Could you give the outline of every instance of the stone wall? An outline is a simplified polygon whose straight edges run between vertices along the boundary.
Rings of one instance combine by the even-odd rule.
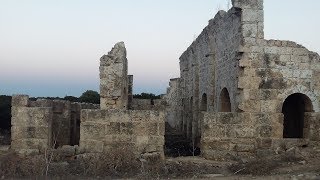
[[[180,91],[178,97],[182,103],[181,118],[177,118],[175,124],[182,124],[182,129],[188,137],[194,140],[201,137],[205,153],[210,154],[209,149],[221,148],[219,143],[225,142],[228,146],[228,151],[235,153],[245,153],[234,147],[238,144],[231,141],[254,143],[254,149],[260,149],[258,141],[281,141],[285,137],[284,130],[290,128],[283,123],[288,121],[288,117],[283,109],[286,101],[292,94],[301,96],[301,101],[304,114],[299,126],[303,126],[303,139],[308,140],[316,139],[319,130],[316,121],[318,117],[320,98],[320,56],[316,53],[310,51],[301,45],[290,41],[264,40],[264,19],[263,0],[232,0],[233,7],[227,12],[219,11],[199,36],[180,57]],[[247,131],[252,132],[251,137],[247,138],[234,136],[230,138],[227,134],[219,140],[215,140],[216,146],[211,143],[222,125],[216,122],[211,131],[201,129],[202,112],[208,111],[211,119],[223,120],[228,119],[231,123],[247,116],[253,120],[248,122],[244,119],[245,123],[223,125],[224,129],[236,129],[240,130],[243,125]],[[278,132],[276,137],[268,136],[268,140],[260,138],[260,130],[266,132],[270,130]],[[268,121],[280,121],[266,126],[257,123],[257,116],[267,117]],[[226,116],[216,112],[229,112],[233,114]],[[177,101],[168,98],[168,104],[173,104]],[[221,108],[229,104],[231,108]],[[180,106],[176,104],[176,109]]]
[[[162,111],[166,109],[166,101],[161,99],[138,99],[134,98],[132,101],[131,108],[133,110],[151,110]]]
[[[201,150],[202,154],[205,158],[218,160],[235,159],[242,157],[248,157],[266,155],[269,153],[276,153],[279,149],[284,148],[289,149],[288,144],[292,146],[297,145],[300,143],[305,143],[302,145],[307,145],[313,141],[319,141],[320,125],[319,127],[320,117],[320,113],[305,113],[305,139],[283,139],[283,113],[211,113],[206,112],[201,115],[202,122],[201,145]],[[287,148],[283,146],[287,144]]]
[[[100,60],[100,93],[101,109],[127,109],[128,101],[128,76],[127,78],[128,72],[128,64],[126,56],[126,50],[125,46],[123,42],[118,42],[107,55],[103,55]]]
[[[39,99],[36,101],[30,101],[28,96],[24,95],[14,95],[12,99],[12,141],[11,145],[13,149],[21,151],[42,151],[49,147],[60,147],[64,145],[74,145],[79,144],[80,134],[80,113],[81,109],[95,109],[99,108],[99,105],[80,103],[72,103],[68,101]]]
[[[207,97],[206,101],[207,103],[205,109],[209,111],[218,111],[219,105],[219,97],[222,89],[226,88],[229,93],[231,101],[232,111],[237,111],[236,96],[238,92],[237,85],[237,78],[239,70],[238,65],[238,55],[237,51],[241,41],[241,10],[237,8],[233,8],[227,12],[223,11],[219,11],[215,18],[209,21],[209,24],[187,50],[182,55],[180,58],[181,90],[182,88],[181,96],[183,103],[183,117],[181,120],[187,135],[195,137],[200,135],[198,119],[201,103],[203,101],[202,97]]]
[[[183,105],[180,96],[182,90],[180,86],[180,78],[175,78],[177,79],[170,79],[169,86],[169,87],[166,94],[163,98],[167,103],[166,112],[166,122],[173,128],[177,130],[182,131],[183,127],[183,125],[182,121],[177,121],[178,119],[182,119],[182,115]]]
[[[124,147],[125,149],[129,149],[137,155],[145,153],[159,153],[163,157],[164,134],[165,126],[164,113],[156,111],[139,111],[117,110],[82,110],[81,115],[81,131],[80,146],[84,152],[97,153],[105,152],[116,147]]]
[[[50,124],[52,120],[53,114],[52,108],[48,107],[29,107],[30,103],[29,102],[29,97],[24,95],[18,95],[12,97],[12,117],[11,124],[12,124],[11,131],[11,147],[12,149],[24,154],[36,153],[43,152],[49,146],[50,142]]]

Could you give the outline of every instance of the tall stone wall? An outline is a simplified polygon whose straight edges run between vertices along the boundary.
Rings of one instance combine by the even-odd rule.
[[[99,153],[106,152],[111,149],[117,147],[122,147],[130,150],[137,155],[148,153],[158,153],[163,157],[164,134],[165,126],[164,113],[155,111],[139,111],[117,110],[82,110],[81,115],[81,130],[80,147],[86,152]]]
[[[183,107],[181,96],[181,90],[182,90],[180,86],[181,83],[180,78],[175,78],[177,79],[170,79],[169,86],[169,87],[167,90],[167,92],[163,99],[167,102],[166,113],[166,122],[173,128],[177,130],[182,131],[183,127],[183,121],[179,121],[177,120],[182,119],[182,113]]]
[[[241,28],[242,22],[240,9],[236,8],[233,8],[227,12],[223,11],[219,11],[215,18],[209,21],[209,24],[187,50],[182,55],[180,58],[181,90],[182,88],[181,96],[184,105],[182,123],[188,135],[192,134],[193,137],[200,136],[199,115],[202,97],[207,97],[207,102],[206,109],[210,111],[218,111],[219,101],[220,94],[223,88],[227,88],[231,99],[232,111],[237,111],[237,105],[236,96],[238,92],[237,85],[237,79],[239,70],[238,65],[238,52],[237,52],[241,42]]]
[[[227,149],[233,153],[247,153],[249,152],[236,149],[237,141],[255,145],[254,150],[261,149],[259,143],[270,142],[277,144],[276,142],[290,142],[294,139],[283,139],[285,117],[283,113],[284,102],[292,94],[304,95],[304,113],[303,124],[304,140],[316,141],[319,130],[317,123],[320,99],[320,59],[319,55],[294,42],[289,41],[269,40],[264,40],[264,19],[263,0],[232,0],[233,7],[227,12],[219,11],[214,19],[210,20],[208,25],[199,36],[183,54],[180,58],[180,87],[179,98],[182,103],[181,118],[177,118],[176,124],[182,124],[182,129],[189,138],[191,134],[194,139],[201,137],[202,146],[207,154],[212,150],[221,149],[221,143],[229,144]],[[204,119],[220,122],[228,120],[231,124],[215,123],[206,129],[201,122],[203,117],[201,111],[208,111],[210,115]],[[247,132],[252,132],[250,137],[230,136],[227,132],[231,130],[241,130],[244,126]],[[223,111],[220,107],[226,104],[226,100],[230,100],[231,112],[225,116],[216,112]],[[221,92],[226,87],[229,97],[220,100]],[[226,134],[220,137],[215,134],[222,131],[221,126]],[[263,133],[272,133],[276,132],[277,136],[267,135],[260,137]],[[244,118],[251,119],[248,123]],[[278,123],[269,123],[276,120]],[[168,103],[172,104],[169,98]],[[241,120],[246,122],[238,122]]]
[[[100,60],[100,101],[101,109],[127,109],[128,101],[128,76],[127,78],[128,72],[128,65],[126,55],[126,50],[125,46],[123,42],[118,42],[107,55],[103,55]]]
[[[12,141],[11,145],[14,150],[23,151],[41,152],[49,147],[54,148],[60,147],[64,145],[74,145],[79,144],[80,134],[80,113],[81,109],[95,109],[99,108],[99,105],[80,103],[72,103],[68,101],[39,99],[36,101],[30,101],[28,96],[24,95],[14,95],[12,99]]]

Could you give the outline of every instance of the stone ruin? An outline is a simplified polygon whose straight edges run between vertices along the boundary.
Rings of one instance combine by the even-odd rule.
[[[100,105],[80,103],[71,103],[67,101],[49,100],[40,99],[36,101],[30,101],[28,96],[24,95],[14,95],[12,101],[12,139],[11,148],[22,154],[32,154],[41,153],[50,148],[61,148],[70,149],[70,146],[74,146],[74,153],[102,153],[114,148],[122,148],[126,150],[131,150],[137,157],[143,154],[150,153],[163,160],[164,154],[163,147],[164,143],[165,119],[162,100],[154,100],[153,104],[148,100],[142,100],[134,99],[132,94],[133,76],[127,74],[127,63],[125,44],[121,42],[116,44],[112,50],[106,55],[102,56],[100,60]]]
[[[29,100],[28,96],[18,95],[12,98],[12,139],[11,148],[22,153],[38,153],[49,147],[61,147],[65,145],[77,145],[78,151],[84,153],[103,153],[115,147],[122,147],[129,148],[138,156],[144,153],[156,153],[163,159],[165,142],[173,131],[182,138],[192,143],[193,149],[198,147],[200,155],[208,159],[221,160],[237,157],[265,156],[274,153],[280,149],[287,149],[294,146],[317,145],[320,141],[320,114],[319,110],[320,96],[320,59],[319,55],[294,42],[264,39],[264,19],[263,0],[232,0],[233,7],[227,12],[220,10],[198,37],[180,57],[180,78],[171,79],[167,94],[160,100],[135,100],[132,95],[133,75],[128,76],[126,50],[123,42],[117,43],[111,51],[100,59],[100,87],[101,101],[100,106],[89,104],[72,103],[65,101],[38,100],[34,102]]]

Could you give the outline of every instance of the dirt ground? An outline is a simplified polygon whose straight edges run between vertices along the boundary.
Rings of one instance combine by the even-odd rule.
[[[124,175],[120,174],[110,175],[108,173],[100,175],[98,174],[82,174],[81,171],[73,171],[82,168],[84,167],[77,165],[79,160],[72,160],[54,163],[59,167],[59,163],[63,166],[64,173],[60,173],[61,169],[57,171],[53,171],[49,174],[49,178],[42,175],[32,174],[21,175],[11,174],[1,174],[4,172],[10,172],[8,168],[14,168],[15,163],[24,164],[23,159],[13,160],[7,157],[5,153],[0,154],[0,177],[2,179],[32,178],[40,179],[44,178],[49,179],[105,179],[116,178],[120,179],[124,178],[141,179],[231,179],[229,180],[238,179],[240,180],[245,179],[280,179],[320,179],[320,148],[304,147],[306,148],[299,147],[301,148],[292,148],[284,152],[262,158],[250,159],[240,159],[236,161],[220,162],[222,161],[212,161],[204,159],[200,157],[186,157],[166,158],[166,162],[156,166],[150,163],[151,169],[147,164],[143,167],[136,168],[137,171]],[[38,163],[30,164],[29,165],[30,170],[34,171],[34,173],[39,173],[36,170]],[[99,167],[95,164],[94,168],[99,168],[103,170],[104,167]],[[14,172],[20,172],[19,169],[22,166],[19,166],[17,171],[11,171]],[[10,162],[12,166],[5,166]],[[67,169],[74,169],[71,171],[67,171]]]

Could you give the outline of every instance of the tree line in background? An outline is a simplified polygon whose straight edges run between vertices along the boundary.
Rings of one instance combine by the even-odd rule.
[[[58,97],[31,97],[30,100],[44,99],[59,100],[66,100],[72,102],[80,102],[87,103],[100,104],[100,96],[98,92],[91,90],[86,90],[80,97],[70,96],[65,96],[64,98]],[[11,101],[12,97],[10,96],[0,95],[0,134],[2,133],[1,131],[5,130],[10,131],[11,125]],[[133,97],[139,99],[160,99],[161,97],[160,95],[156,95],[151,93],[142,93],[140,94],[134,94]]]

